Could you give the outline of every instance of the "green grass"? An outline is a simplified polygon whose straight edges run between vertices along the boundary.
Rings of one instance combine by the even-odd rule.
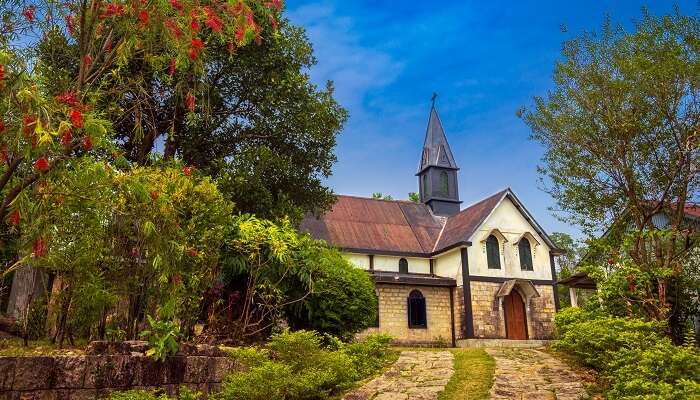
[[[439,395],[438,400],[472,400],[487,399],[491,387],[493,382],[495,367],[495,360],[482,349],[455,349],[451,350],[455,357],[454,364],[455,371],[444,391]]]

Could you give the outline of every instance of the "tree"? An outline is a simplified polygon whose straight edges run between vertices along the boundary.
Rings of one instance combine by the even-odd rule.
[[[307,71],[316,63],[311,45],[303,29],[292,25],[283,18],[277,31],[263,31],[261,45],[239,48],[232,57],[225,43],[210,41],[205,44],[210,54],[206,61],[206,71],[202,78],[202,104],[189,116],[178,91],[162,91],[161,68],[152,68],[139,59],[132,60],[119,82],[126,88],[112,114],[115,123],[116,139],[129,160],[143,165],[150,163],[153,155],[161,152],[157,143],[164,142],[163,157],[167,160],[177,157],[207,174],[220,180],[222,190],[236,203],[239,210],[265,218],[281,218],[287,215],[298,221],[305,213],[328,208],[335,199],[321,181],[331,174],[331,166],[336,160],[333,150],[339,133],[347,117],[346,111],[334,100],[332,83],[328,82],[325,88],[317,88],[311,81]],[[188,84],[189,76],[177,73],[172,78],[172,87]],[[162,92],[160,96],[150,96],[154,93]]]
[[[126,74],[125,69],[136,60],[160,72],[158,76],[162,91],[171,91],[188,112],[194,111],[197,99],[205,85],[202,81],[208,53],[203,43],[216,41],[234,49],[255,40],[259,41],[263,30],[255,15],[262,15],[263,27],[275,26],[276,14],[281,8],[281,1],[263,2],[259,0],[238,1],[234,4],[205,1],[178,0],[138,3],[124,1],[75,0],[58,2],[50,1],[2,2],[0,12],[3,16],[3,35],[0,41],[0,95],[5,100],[0,105],[0,155],[0,221],[16,227],[21,219],[21,210],[14,204],[15,200],[71,157],[83,155],[106,145],[105,137],[112,131],[110,121],[103,119],[125,91],[120,79]],[[188,77],[182,84],[171,86],[170,75],[176,73]],[[53,49],[58,50],[55,58],[47,57]],[[70,52],[59,51],[70,47]]]
[[[698,198],[698,147],[700,112],[700,22],[697,17],[676,14],[659,17],[651,16],[646,11],[631,33],[606,21],[600,33],[587,33],[564,44],[563,60],[556,64],[554,75],[555,86],[547,98],[537,97],[533,108],[521,114],[534,133],[532,137],[546,148],[540,171],[546,179],[545,188],[555,199],[566,220],[579,224],[589,234],[603,231],[617,223],[626,233],[621,241],[611,244],[609,256],[613,266],[620,257],[629,257],[636,270],[646,274],[645,284],[632,300],[647,317],[669,321],[672,327],[684,323],[674,320],[674,304],[669,304],[669,289],[684,273],[684,259],[696,242],[694,229],[685,218],[685,204]],[[669,218],[668,226],[663,231],[654,225],[652,217],[663,211]],[[635,281],[635,273],[630,271],[630,281]]]
[[[410,192],[409,191],[408,196],[409,201],[411,201],[415,203],[420,203],[420,198],[417,192]]]
[[[393,200],[393,197],[390,195],[384,195],[383,193],[379,192],[375,192],[371,194],[373,199],[386,200]]]
[[[576,272],[577,265],[582,255],[583,249],[580,242],[574,240],[569,234],[560,232],[555,232],[550,235],[551,240],[557,245],[558,248],[563,250],[564,254],[555,258],[556,265],[557,277],[560,279],[567,278]],[[560,284],[558,288],[560,301],[561,301],[563,306],[568,306],[570,303],[568,289]]]

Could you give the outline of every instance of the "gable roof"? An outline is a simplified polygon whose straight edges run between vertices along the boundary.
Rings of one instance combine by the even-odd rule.
[[[431,109],[423,147],[423,151],[417,173],[418,174],[425,169],[431,166],[435,166],[443,168],[454,169],[458,169],[452,153],[434,104]]]
[[[531,216],[509,188],[486,198],[466,208],[456,215],[449,217],[435,216],[426,204],[400,200],[383,200],[341,195],[337,196],[337,201],[330,211],[319,217],[308,215],[301,224],[300,230],[310,233],[313,238],[325,240],[330,244],[344,250],[366,253],[428,257],[464,245],[471,245],[469,240],[486,219],[507,196],[543,239],[552,251],[558,251],[556,246]]]

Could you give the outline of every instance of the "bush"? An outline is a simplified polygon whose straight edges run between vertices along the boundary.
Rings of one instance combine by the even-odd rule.
[[[394,353],[389,347],[392,340],[391,336],[380,334],[367,336],[364,340],[348,344],[341,350],[350,357],[360,376],[364,378],[373,374],[377,371],[383,368],[392,357]]]
[[[109,400],[171,400],[166,394],[154,394],[156,393],[140,390],[130,390],[132,391],[119,392],[115,392],[110,395]],[[192,391],[185,387],[181,387],[179,393],[179,400],[198,400],[203,398],[201,393]]]
[[[640,319],[605,316],[575,308],[569,308],[558,313],[555,320],[558,341],[554,345],[555,349],[574,355],[583,363],[593,367],[601,372],[604,379],[608,381],[610,388],[606,397],[610,399],[681,399],[700,398],[700,384],[696,381],[700,374],[700,353],[694,343],[683,346],[675,346],[664,334],[664,324],[657,322],[644,321]]]
[[[307,400],[326,399],[350,387],[353,382],[374,372],[384,366],[392,353],[388,347],[391,338],[384,336],[372,336],[361,342],[346,344],[331,338],[333,349],[322,346],[323,340],[318,333],[310,331],[285,332],[272,336],[267,349],[249,348],[230,351],[231,356],[243,362],[251,361],[248,371],[236,372],[228,376],[223,383],[221,392],[212,397],[216,400]]]
[[[663,339],[663,324],[656,322],[649,322],[638,319],[632,319],[613,317],[599,317],[594,313],[581,310],[577,308],[569,308],[557,313],[555,320],[556,331],[559,339],[553,347],[557,350],[561,350],[579,357],[584,363],[597,369],[603,369],[612,359],[615,351],[625,348],[635,348],[651,346]]]
[[[286,309],[287,318],[291,327],[295,329],[307,329],[329,334],[349,340],[357,333],[370,326],[376,320],[377,300],[374,284],[367,273],[348,262],[338,251],[318,242],[313,242],[305,252],[299,252],[305,262],[312,263],[317,267],[317,277],[314,283],[314,290],[300,302],[292,304]]]

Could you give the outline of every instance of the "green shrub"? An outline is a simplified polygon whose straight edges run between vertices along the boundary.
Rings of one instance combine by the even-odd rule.
[[[109,400],[171,400],[166,394],[156,394],[152,392],[140,390],[129,390],[131,391],[115,392],[110,395]],[[179,391],[179,400],[197,400],[202,399],[203,395],[199,392],[195,392],[185,387],[181,387]]]
[[[555,322],[558,339],[553,348],[576,356],[583,363],[601,371],[602,377],[608,381],[610,388],[606,397],[612,400],[653,399],[683,399],[700,398],[700,384],[696,381],[700,375],[700,353],[694,343],[684,346],[675,346],[664,334],[664,327],[662,323],[645,321],[640,319],[605,316],[575,308],[569,308],[558,313]]]
[[[343,347],[342,351],[350,357],[358,373],[362,377],[367,377],[382,369],[392,358],[393,352],[389,347],[392,340],[391,336],[380,334],[368,336],[361,341],[350,343]]]
[[[613,358],[605,368],[605,375],[611,383],[611,388],[607,395],[609,399],[653,398],[658,399],[700,399],[700,384],[696,381],[700,374],[700,354],[697,348],[689,346],[675,346],[667,337],[650,347],[636,348],[623,348],[613,354]]]
[[[285,309],[290,326],[294,329],[307,329],[329,334],[340,337],[345,340],[350,340],[354,335],[370,326],[376,320],[377,300],[374,283],[367,273],[348,262],[336,249],[332,249],[323,244],[315,243],[304,252],[299,252],[299,255],[305,263],[313,263],[317,268],[313,291],[301,301],[290,305]]]
[[[581,359],[584,363],[597,369],[603,369],[615,357],[614,352],[619,350],[653,346],[663,338],[663,324],[656,322],[650,322],[637,319],[631,319],[615,317],[597,317],[591,313],[572,308],[567,308],[556,315],[555,322],[558,339],[554,346],[555,349],[574,355]]]
[[[293,332],[285,331],[272,337],[266,349],[253,348],[230,350],[231,356],[250,366],[248,370],[230,374],[224,381],[221,392],[212,397],[216,400],[307,400],[326,399],[351,386],[356,380],[369,375],[382,368],[393,353],[387,348],[392,338],[382,335],[371,336],[362,341],[349,344],[345,344],[333,337],[322,338],[318,333],[311,331],[301,331]],[[330,346],[324,346],[323,342],[329,342]]]

